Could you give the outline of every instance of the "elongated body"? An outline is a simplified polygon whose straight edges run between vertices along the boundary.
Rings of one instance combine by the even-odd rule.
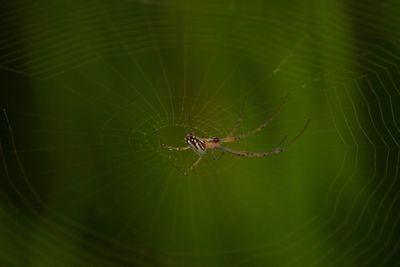
[[[187,134],[189,135],[186,135],[185,141],[196,154],[200,155],[204,155],[208,149],[215,149],[221,146],[221,142],[220,139],[215,137],[211,138],[201,138],[191,134]]]

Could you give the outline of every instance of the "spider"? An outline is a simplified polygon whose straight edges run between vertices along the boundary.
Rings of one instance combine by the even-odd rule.
[[[229,143],[238,141],[261,131],[268,126],[271,121],[278,115],[289,95],[288,93],[282,101],[274,113],[263,123],[253,130],[239,135],[234,135],[235,132],[239,127],[242,120],[243,112],[246,98],[244,98],[241,111],[234,126],[227,136],[223,138],[216,137],[202,138],[195,135],[193,129],[186,135],[185,140],[186,146],[182,147],[175,147],[163,144],[160,145],[167,149],[173,151],[183,151],[191,149],[193,151],[200,157],[182,174],[185,175],[194,169],[200,162],[206,154],[208,150],[212,151],[215,150],[219,150],[223,153],[221,155],[228,153],[241,157],[266,157],[274,154],[278,154],[283,152],[292,144],[300,138],[300,137],[305,131],[311,119],[308,119],[302,130],[284,147],[280,146],[285,142],[287,135],[274,147],[271,150],[263,152],[258,152],[242,151],[236,150],[223,146],[224,143]],[[191,119],[189,115],[189,122],[191,126]]]

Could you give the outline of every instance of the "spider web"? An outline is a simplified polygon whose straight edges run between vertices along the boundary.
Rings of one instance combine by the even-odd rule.
[[[0,156],[1,160],[0,263],[7,266],[83,266],[94,265],[117,266],[155,265],[190,266],[272,265],[285,266],[398,266],[399,232],[399,125],[400,43],[398,39],[398,7],[393,1],[324,6],[307,3],[254,3],[245,5],[234,1],[211,2],[148,1],[46,3],[42,2],[6,2],[2,8],[0,68],[2,77]],[[290,96],[281,113],[269,127],[257,135],[231,145],[239,150],[265,151],[277,144],[284,135],[294,136],[310,116],[312,122],[303,137],[284,154],[261,159],[247,159],[224,155],[217,161],[209,154],[189,176],[181,175],[198,157],[190,151],[181,152],[167,151],[160,144],[183,146],[183,138],[190,129],[190,115],[195,133],[202,137],[227,135],[235,123],[245,96],[247,101],[239,133],[253,129],[270,116],[288,91]]]

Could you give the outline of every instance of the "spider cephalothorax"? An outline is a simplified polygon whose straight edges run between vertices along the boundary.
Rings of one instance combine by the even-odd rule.
[[[265,122],[260,125],[255,129],[251,131],[243,133],[239,135],[234,135],[234,133],[238,128],[242,119],[243,108],[235,125],[226,137],[222,138],[215,137],[207,138],[202,138],[195,136],[192,132],[186,135],[185,141],[188,146],[182,147],[174,147],[166,145],[162,145],[169,150],[182,151],[192,149],[199,157],[190,167],[190,168],[182,174],[186,175],[191,170],[196,167],[208,150],[218,150],[238,156],[243,157],[264,157],[284,152],[286,148],[295,142],[303,134],[307,127],[310,119],[308,119],[303,129],[284,147],[280,147],[286,140],[286,135],[279,144],[269,151],[263,152],[259,152],[239,151],[221,145],[224,143],[228,143],[237,141],[259,132],[263,129],[268,126],[271,121],[277,116],[288,96],[287,94],[274,114]]]
[[[216,137],[212,137],[206,140],[209,142],[216,143],[218,143],[220,142],[220,138]]]

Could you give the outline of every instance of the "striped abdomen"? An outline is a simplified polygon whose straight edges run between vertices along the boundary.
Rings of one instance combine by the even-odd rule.
[[[187,144],[191,147],[193,151],[200,155],[205,154],[206,152],[206,145],[204,141],[203,141],[199,138],[193,135],[190,135],[190,134],[186,136],[185,140]]]

